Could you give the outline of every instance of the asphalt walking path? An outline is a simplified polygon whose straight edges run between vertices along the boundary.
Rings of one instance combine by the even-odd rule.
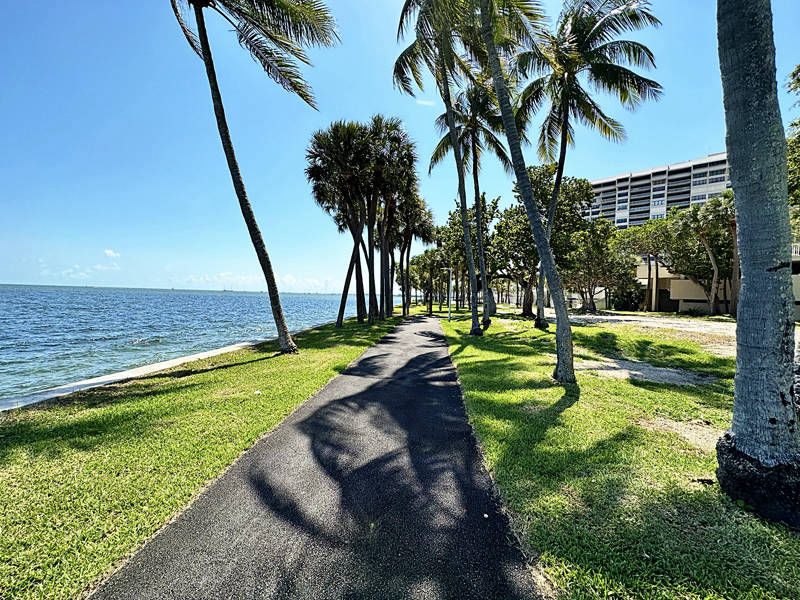
[[[93,599],[350,599],[537,599],[534,584],[522,555],[512,542],[507,520],[501,511],[468,425],[455,370],[438,320],[416,316],[402,323],[243,455],[184,511],[107,580],[93,595]]]

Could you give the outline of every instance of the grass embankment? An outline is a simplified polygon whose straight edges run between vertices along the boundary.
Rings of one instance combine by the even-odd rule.
[[[557,386],[550,377],[554,364],[554,335],[536,330],[530,322],[499,315],[482,338],[468,337],[469,320],[442,321],[464,390],[469,416],[484,449],[486,463],[512,513],[512,522],[526,547],[536,555],[563,598],[712,599],[800,599],[800,539],[782,526],[768,524],[739,508],[721,492],[714,475],[716,464],[713,448],[701,449],[677,433],[657,427],[664,422],[723,429],[730,424],[735,360],[708,354],[696,343],[664,330],[637,329],[606,324],[574,327],[577,356],[626,358],[717,375],[718,381],[702,386],[679,386],[599,377],[594,371],[578,372],[578,386]]]
[[[396,318],[371,328],[348,321],[341,330],[329,325],[295,336],[302,353],[295,356],[278,356],[275,342],[191,363],[133,381],[77,393],[45,409],[28,408],[0,414],[0,598],[73,598],[137,547],[189,501],[205,483],[218,475],[241,453],[400,321]]]

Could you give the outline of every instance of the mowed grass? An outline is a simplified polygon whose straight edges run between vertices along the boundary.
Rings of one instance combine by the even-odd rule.
[[[704,386],[678,386],[605,378],[588,371],[578,373],[578,385],[559,386],[550,378],[554,365],[553,326],[548,334],[511,315],[499,315],[482,338],[468,337],[469,320],[460,314],[455,321],[441,320],[464,389],[469,418],[482,445],[486,462],[512,515],[512,523],[528,551],[537,558],[561,598],[572,599],[796,599],[800,598],[800,538],[784,527],[767,523],[743,510],[721,493],[715,477],[716,459],[713,451],[702,450],[677,434],[645,425],[662,420],[705,422],[721,430],[730,424],[735,360],[707,354],[696,342],[672,338],[655,331],[609,325],[575,326],[576,356],[627,358],[717,375],[721,379]]]
[[[400,321],[396,318],[372,327],[347,321],[342,329],[326,326],[295,336],[302,353],[295,356],[278,356],[275,342],[195,362],[130,382],[84,391],[46,408],[30,408],[0,414],[0,598],[73,599],[148,538],[241,453]]]

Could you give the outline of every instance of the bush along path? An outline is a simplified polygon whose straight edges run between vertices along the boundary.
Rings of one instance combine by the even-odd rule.
[[[532,599],[538,597],[521,551],[511,544],[508,523],[499,507],[467,421],[460,388],[438,320],[415,315],[397,327],[254,446],[100,588],[94,599],[158,598],[427,599]]]

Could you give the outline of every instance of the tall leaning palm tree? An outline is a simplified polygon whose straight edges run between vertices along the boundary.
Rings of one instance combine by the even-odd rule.
[[[484,228],[479,178],[481,160],[484,152],[489,151],[499,160],[506,172],[512,172],[511,161],[503,143],[496,134],[502,132],[502,122],[492,96],[481,82],[472,83],[456,97],[453,112],[458,132],[458,136],[465,168],[472,168],[477,237],[477,249],[483,294],[484,313],[482,321],[485,328],[490,324],[491,308],[488,299],[489,292],[483,243],[484,239]],[[442,162],[452,148],[446,112],[437,118],[436,123],[441,133],[445,134],[437,144],[431,158],[429,172],[438,164]]]
[[[721,488],[734,498],[752,506],[762,515],[800,528],[800,426],[793,374],[794,344],[793,298],[791,276],[791,239],[787,198],[786,143],[778,104],[775,59],[770,0],[718,0],[717,14],[719,55],[727,133],[727,146],[738,226],[741,282],[737,319],[737,362],[732,427],[717,444],[718,467],[717,474]]]
[[[519,99],[518,122],[528,125],[534,113],[547,103],[547,112],[540,129],[537,153],[542,160],[553,162],[558,151],[555,181],[547,212],[546,231],[549,240],[563,176],[567,147],[574,144],[574,123],[578,122],[613,141],[625,140],[624,126],[605,113],[584,84],[584,79],[592,89],[613,94],[626,108],[634,109],[646,100],[657,100],[661,94],[661,85],[632,71],[631,66],[647,69],[655,67],[653,53],[642,43],[617,38],[622,33],[659,25],[660,21],[653,15],[646,0],[616,0],[601,2],[594,0],[571,0],[560,15],[555,33],[543,32],[535,45],[519,53],[515,61],[520,77],[535,76],[523,89]],[[543,307],[544,275],[540,272],[537,299],[537,327],[547,328]]]
[[[457,172],[459,206],[464,238],[466,259],[471,288],[471,303],[472,321],[470,335],[480,336],[483,332],[478,318],[477,297],[477,285],[466,199],[464,170],[454,113],[451,89],[451,80],[455,80],[460,76],[470,76],[472,72],[457,52],[458,37],[456,33],[468,6],[464,0],[405,0],[398,29],[398,39],[402,38],[407,27],[414,21],[414,40],[400,55],[395,63],[393,77],[395,84],[405,93],[414,96],[413,84],[423,89],[422,68],[426,67],[434,77],[444,104],[448,129]]]
[[[495,40],[496,34],[501,30],[505,36],[516,36],[523,42],[531,46],[531,31],[537,29],[542,17],[537,4],[528,0],[471,0],[477,3],[480,19],[480,36],[483,41],[510,153],[520,195],[528,217],[543,269],[547,277],[557,318],[556,336],[557,362],[553,377],[561,383],[572,383],[576,381],[574,372],[572,336],[563,288],[538,207],[535,200],[521,147],[521,139],[509,93],[509,87]]]
[[[189,44],[204,62],[220,137],[239,205],[266,281],[281,352],[286,353],[298,352],[288,328],[282,310],[277,284],[267,250],[244,186],[229,131],[205,24],[204,9],[211,9],[232,26],[240,43],[264,69],[268,76],[316,109],[313,96],[298,67],[298,62],[310,64],[304,50],[304,46],[329,46],[339,41],[334,20],[325,5],[320,1],[296,0],[169,0],[176,18]],[[189,7],[193,8],[197,32],[190,27],[187,12]]]

